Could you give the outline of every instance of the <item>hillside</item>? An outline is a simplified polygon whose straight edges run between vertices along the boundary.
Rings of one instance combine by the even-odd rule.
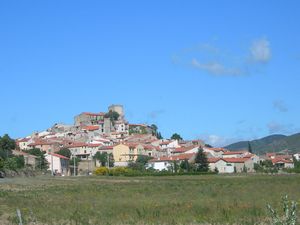
[[[250,142],[254,153],[258,154],[262,154],[268,152],[278,152],[284,150],[288,150],[291,152],[300,152],[300,133],[299,133],[288,136],[278,134],[269,136],[259,139],[251,141]],[[248,141],[243,141],[235,143],[234,143],[224,147],[228,149],[233,150],[248,149]]]

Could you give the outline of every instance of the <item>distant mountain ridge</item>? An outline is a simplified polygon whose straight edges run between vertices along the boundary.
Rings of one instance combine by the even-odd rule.
[[[258,154],[263,154],[267,152],[279,152],[285,150],[287,150],[292,153],[300,152],[300,133],[299,133],[288,136],[279,134],[278,134],[267,136],[263,138],[251,141],[250,142],[253,152],[253,153]],[[237,142],[224,147],[230,150],[239,150],[244,149],[248,150],[248,141],[240,141],[242,142]]]

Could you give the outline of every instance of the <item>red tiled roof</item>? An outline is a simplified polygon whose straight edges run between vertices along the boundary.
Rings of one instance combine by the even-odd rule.
[[[85,130],[92,131],[99,130],[99,126],[95,125],[94,126],[92,125],[88,126],[84,126],[81,128]]]
[[[26,142],[30,140],[32,138],[23,138],[19,140],[16,141],[19,142]]]
[[[98,149],[101,150],[112,150],[114,146],[102,146]]]
[[[50,145],[57,144],[57,142],[55,142],[48,140],[50,141],[46,140],[35,140],[34,142],[29,144],[28,146],[32,146],[43,145]]]
[[[160,145],[167,145],[171,143],[171,141],[163,141],[165,142],[161,142]]]
[[[274,164],[282,162],[283,163],[294,163],[290,160],[289,160],[282,158],[276,158],[272,159],[272,161],[273,165]]]
[[[208,162],[211,163],[215,163],[219,161],[220,160],[224,160],[221,158],[208,158]]]
[[[103,145],[99,143],[98,143],[90,143],[89,142],[88,147],[99,147]]]
[[[50,153],[48,154],[59,158],[65,159],[68,160],[70,159],[62,155],[55,153]]]
[[[224,152],[223,155],[230,155],[243,154],[247,153],[247,151],[227,151],[229,152]]]
[[[131,148],[135,148],[140,144],[138,143],[132,143],[134,142],[130,143],[132,142],[129,142],[125,143],[121,143]]]
[[[185,152],[191,150],[195,148],[198,148],[200,146],[190,146],[186,147],[182,147],[176,148],[171,152],[176,153]]]
[[[70,145],[66,147],[71,148],[82,147],[86,147],[89,145],[87,143],[83,142],[74,142]]]
[[[249,158],[222,158],[225,162],[232,163],[243,163],[249,160]]]

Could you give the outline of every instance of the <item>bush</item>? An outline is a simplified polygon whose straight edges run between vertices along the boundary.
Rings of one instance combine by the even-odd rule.
[[[267,207],[269,212],[272,219],[272,224],[277,225],[296,225],[297,223],[297,211],[296,213],[297,208],[297,204],[295,201],[291,201],[289,200],[287,195],[282,198],[282,203],[283,215],[278,215],[277,211],[274,209],[268,204]]]
[[[109,173],[109,169],[105,167],[101,167],[97,168],[94,172],[95,175],[107,175]]]
[[[129,168],[125,167],[115,167],[109,170],[109,175],[112,176],[118,176],[127,175],[131,173],[132,174],[136,173],[136,172]]]

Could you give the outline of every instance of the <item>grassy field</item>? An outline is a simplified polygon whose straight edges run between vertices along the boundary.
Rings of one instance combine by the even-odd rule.
[[[281,197],[287,193],[292,200],[300,201],[300,175],[267,175],[237,176],[203,175],[198,176],[152,177],[135,177],[131,178],[115,177],[55,177],[17,178],[0,181],[0,224],[17,224],[16,213],[17,208],[21,209],[24,224],[259,224],[267,222],[266,204],[269,203],[279,209]]]

